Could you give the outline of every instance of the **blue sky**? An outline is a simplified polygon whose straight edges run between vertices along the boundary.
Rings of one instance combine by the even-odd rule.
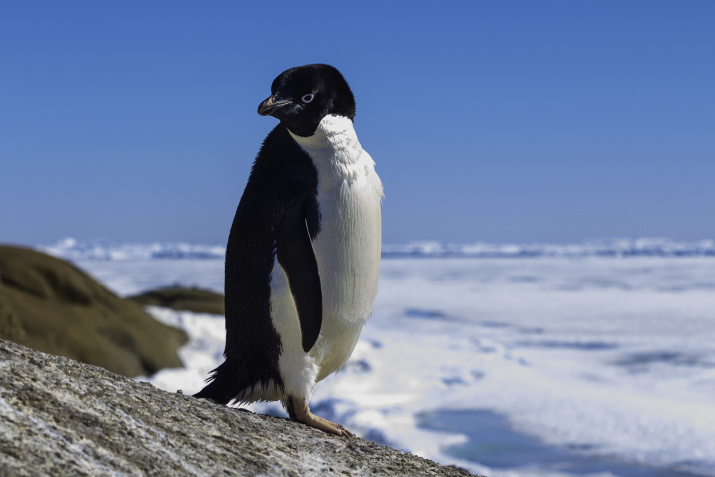
[[[70,236],[82,239],[109,238],[124,241],[178,240],[199,243],[224,243],[251,164],[264,137],[276,122],[256,114],[257,105],[268,96],[272,79],[287,67],[316,62],[332,63],[344,73],[357,99],[356,129],[363,145],[374,158],[386,189],[383,213],[384,241],[437,240],[457,242],[570,242],[599,237],[666,237],[689,240],[715,238],[715,2],[711,1],[605,1],[385,2],[103,2],[2,2],[0,15],[0,242],[35,244]]]

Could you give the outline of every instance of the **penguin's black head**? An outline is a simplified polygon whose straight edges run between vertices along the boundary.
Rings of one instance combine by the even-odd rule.
[[[289,69],[280,74],[273,82],[271,86],[271,96],[260,104],[257,112],[262,115],[271,115],[280,120],[290,131],[299,136],[306,137],[313,135],[322,119],[329,114],[344,116],[354,120],[355,112],[355,104],[354,97],[347,83],[339,71],[334,67],[323,64],[312,64]]]

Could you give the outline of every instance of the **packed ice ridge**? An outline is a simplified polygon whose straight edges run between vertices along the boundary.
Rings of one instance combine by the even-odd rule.
[[[587,240],[581,243],[565,244],[534,243],[528,244],[499,244],[479,242],[467,244],[461,244],[431,241],[416,241],[405,244],[383,245],[382,254],[384,258],[509,258],[532,257],[585,257],[590,256],[613,257],[648,256],[676,257],[681,256],[690,257],[715,256],[715,240],[710,239],[690,242],[673,240],[665,238],[640,238],[636,239],[599,239]],[[194,244],[175,242],[130,243],[104,239],[92,240],[79,240],[72,238],[65,238],[51,244],[37,246],[41,250],[59,257],[72,260],[92,260],[109,261],[163,259],[223,259],[225,255],[225,247],[221,245]]]
[[[177,242],[128,243],[107,239],[85,240],[79,240],[72,238],[64,238],[52,244],[37,246],[40,250],[55,256],[71,260],[125,261],[132,260],[171,259],[223,259],[225,255],[225,247],[217,245],[193,244]]]

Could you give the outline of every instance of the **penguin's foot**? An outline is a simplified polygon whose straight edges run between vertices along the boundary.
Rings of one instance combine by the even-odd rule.
[[[315,415],[310,411],[307,398],[299,398],[289,397],[287,401],[288,403],[287,409],[290,416],[293,420],[338,436],[351,438],[355,436],[342,426],[333,422]]]

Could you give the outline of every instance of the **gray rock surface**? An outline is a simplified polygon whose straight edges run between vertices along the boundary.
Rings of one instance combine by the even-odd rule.
[[[128,475],[175,476],[230,475],[303,476],[331,475],[344,476],[452,476],[469,475],[466,471],[449,467],[361,439],[338,438],[290,421],[224,407],[177,393],[169,393],[112,373],[102,368],[33,350],[9,341],[0,340],[0,476],[119,476]]]

